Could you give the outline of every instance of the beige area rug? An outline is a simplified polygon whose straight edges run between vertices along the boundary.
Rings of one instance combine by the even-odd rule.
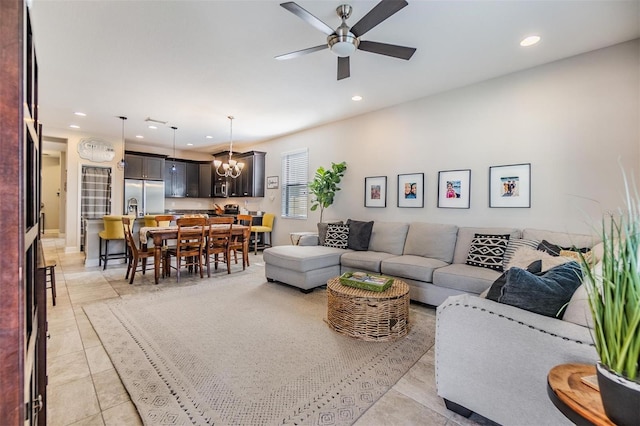
[[[326,325],[326,290],[318,289],[307,295],[281,284],[262,282],[256,276],[210,280],[194,286],[129,297],[91,305],[84,308],[139,412],[145,424],[247,425],[303,424],[350,425],[400,379],[404,374],[434,343],[435,317],[411,310],[409,335],[394,342],[363,342],[336,333]]]

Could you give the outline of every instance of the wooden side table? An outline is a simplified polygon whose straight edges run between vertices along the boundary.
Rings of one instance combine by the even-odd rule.
[[[581,381],[583,377],[596,375],[595,365],[579,364],[562,364],[552,368],[548,375],[548,395],[553,403],[566,417],[577,425],[616,426],[605,414],[599,391]]]
[[[340,283],[339,277],[330,279],[327,283],[327,295],[328,299],[327,322],[332,329],[339,333],[365,341],[389,341],[405,336],[409,329],[409,287],[407,283],[395,278],[392,286],[383,292],[376,292],[347,286]]]

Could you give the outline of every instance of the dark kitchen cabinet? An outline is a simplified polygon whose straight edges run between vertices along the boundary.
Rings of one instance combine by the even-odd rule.
[[[240,176],[234,179],[228,177],[228,195],[231,197],[264,197],[265,183],[265,159],[266,153],[259,151],[252,151],[240,154],[236,154],[236,160],[245,164]]]
[[[165,162],[165,158],[162,156],[157,156],[145,155],[137,153],[125,153],[125,178],[130,179],[159,180],[164,180]]]
[[[199,175],[200,173],[199,164],[194,162],[185,162],[186,172],[186,197],[196,198],[200,197],[199,192]]]
[[[199,163],[199,198],[213,198],[213,186],[212,177],[214,172],[212,162]]]
[[[187,179],[186,162],[170,159],[165,160],[165,198],[179,198],[186,197],[187,191]],[[175,164],[175,170],[173,169]]]

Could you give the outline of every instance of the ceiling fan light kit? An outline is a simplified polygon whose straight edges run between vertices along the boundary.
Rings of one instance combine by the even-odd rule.
[[[404,0],[382,0],[352,27],[347,26],[346,20],[351,16],[352,6],[344,4],[337,7],[336,12],[342,21],[341,25],[335,30],[294,2],[286,2],[279,5],[327,35],[327,44],[313,47],[277,56],[276,59],[282,60],[295,58],[304,55],[328,48],[338,57],[338,64],[337,79],[341,80],[350,76],[350,68],[349,57],[358,49],[374,53],[406,60],[410,59],[417,49],[408,47],[369,41],[361,41],[360,37],[373,28],[409,4]]]

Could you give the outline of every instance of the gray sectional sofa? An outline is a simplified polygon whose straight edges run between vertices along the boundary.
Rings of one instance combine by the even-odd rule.
[[[265,274],[268,281],[279,281],[307,291],[326,284],[327,280],[348,271],[367,271],[397,277],[408,283],[412,300],[435,306],[440,305],[449,296],[465,294],[478,295],[488,288],[500,276],[501,272],[466,264],[467,257],[474,234],[509,234],[511,239],[530,239],[545,240],[560,245],[592,246],[594,237],[587,235],[575,235],[545,230],[492,227],[459,227],[455,225],[418,222],[383,222],[375,221],[367,252],[321,246],[317,237],[303,237],[297,246],[277,246],[264,250]]]
[[[575,292],[562,319],[548,317],[481,297],[500,275],[499,271],[465,264],[474,234],[510,234],[510,239],[543,240],[565,247],[591,247],[599,241],[592,236],[533,229],[471,227],[415,222],[409,223],[375,222],[367,252],[319,246],[318,239],[309,237],[301,246],[278,246],[264,250],[266,276],[269,281],[280,281],[307,291],[325,284],[328,279],[347,271],[363,270],[397,277],[409,283],[411,300],[437,306],[436,347],[436,382],[438,395],[444,399],[448,408],[465,416],[474,412],[504,425],[550,425],[571,424],[549,400],[546,387],[546,374],[555,365],[572,362],[593,364],[598,360],[588,324],[590,316],[583,285]]]

